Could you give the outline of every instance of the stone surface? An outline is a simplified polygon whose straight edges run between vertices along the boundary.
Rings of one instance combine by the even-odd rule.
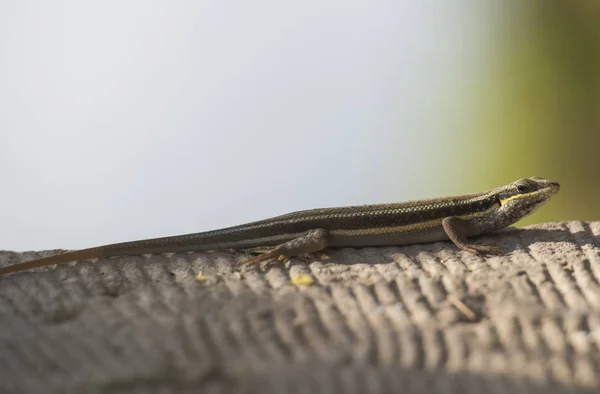
[[[117,258],[82,262],[0,277],[0,393],[148,393],[187,392],[226,393],[337,392],[473,393],[477,392],[544,393],[594,392],[600,384],[600,222],[545,223],[482,237],[481,242],[495,242],[508,253],[502,256],[482,257],[459,251],[449,243],[380,248],[342,249],[267,267],[237,267],[244,254],[224,251]],[[12,264],[53,252],[0,252],[0,265]]]

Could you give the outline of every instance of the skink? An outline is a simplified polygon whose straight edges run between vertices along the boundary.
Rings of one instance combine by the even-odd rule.
[[[474,253],[500,254],[501,250],[493,245],[485,245],[473,242],[470,237],[495,231],[510,225],[533,212],[557,193],[560,187],[557,182],[535,177],[518,180],[508,185],[483,192],[460,196],[397,203],[315,209],[295,212],[259,221],[211,231],[112,244],[68,252],[0,268],[0,275],[35,268],[88,259],[133,255],[226,249],[250,249],[260,247],[271,247],[267,252],[248,259],[246,263],[257,263],[269,260],[278,260],[315,252],[328,248],[400,245],[450,240],[460,249]]]

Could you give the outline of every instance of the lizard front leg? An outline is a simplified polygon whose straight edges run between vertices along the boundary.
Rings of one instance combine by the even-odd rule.
[[[502,250],[494,245],[489,245],[479,244],[472,241],[468,240],[464,234],[468,224],[466,221],[457,217],[447,217],[442,220],[443,228],[450,240],[460,249],[473,253],[502,254]]]
[[[277,246],[272,250],[268,252],[246,260],[243,264],[254,264],[273,259],[280,260],[278,259],[293,257],[298,255],[312,253],[325,249],[328,245],[328,231],[324,229],[315,229],[307,232],[301,236]]]

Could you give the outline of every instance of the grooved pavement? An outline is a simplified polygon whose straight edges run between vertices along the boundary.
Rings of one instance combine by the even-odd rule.
[[[244,254],[226,251],[117,258],[82,262],[0,277],[0,393],[157,393],[178,392],[235,393],[394,392],[417,393],[537,393],[595,392],[600,386],[600,222],[566,222],[542,224],[481,237],[482,242],[494,242],[508,252],[505,256],[481,257],[458,251],[449,243],[378,248],[341,249],[264,268],[236,266]],[[0,265],[6,265],[54,252],[0,252]],[[290,283],[297,275],[310,275],[315,283],[303,286]],[[194,279],[201,272],[207,280]]]

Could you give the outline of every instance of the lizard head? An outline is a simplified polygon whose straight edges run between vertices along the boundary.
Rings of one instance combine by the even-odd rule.
[[[544,179],[537,177],[531,177],[518,180],[502,188],[497,194],[499,210],[512,219],[511,221],[516,221],[532,213],[551,198],[555,194],[559,191],[560,187],[559,183],[554,181]]]

